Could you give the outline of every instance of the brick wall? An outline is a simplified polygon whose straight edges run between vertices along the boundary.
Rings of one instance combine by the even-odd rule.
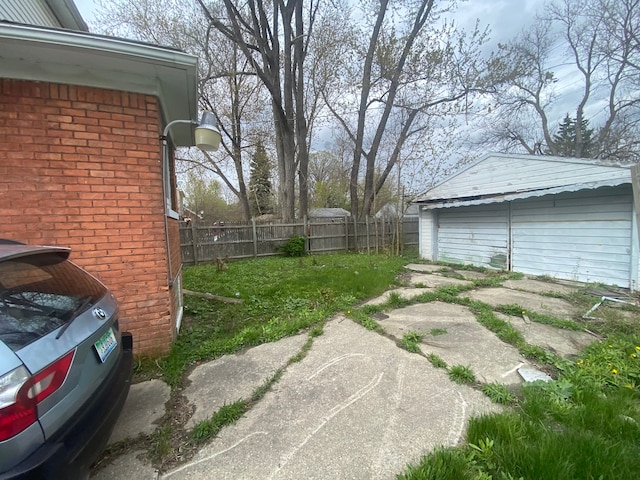
[[[35,82],[0,79],[0,210],[2,217],[0,236],[30,243],[68,246],[73,249],[71,259],[91,272],[111,289],[120,303],[120,319],[123,329],[133,332],[135,353],[155,354],[168,351],[174,337],[175,312],[172,313],[172,296],[168,289],[167,257],[165,243],[161,159],[161,147],[158,137],[161,130],[157,99],[152,96],[100,89]]]

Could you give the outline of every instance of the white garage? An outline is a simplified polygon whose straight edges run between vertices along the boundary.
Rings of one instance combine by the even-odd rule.
[[[420,207],[420,255],[428,260],[462,263],[585,282],[599,282],[637,290],[638,281],[638,243],[630,167],[594,160],[522,155],[492,154],[468,166],[429,190],[417,202]]]

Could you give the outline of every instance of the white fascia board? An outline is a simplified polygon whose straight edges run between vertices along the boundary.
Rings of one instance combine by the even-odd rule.
[[[174,49],[121,39],[65,30],[51,29],[16,24],[0,23],[0,77],[110,89],[158,96],[165,123],[176,119],[197,121],[197,57]],[[176,146],[188,146],[193,144],[193,132],[189,124],[172,130],[172,137]]]
[[[631,183],[629,179],[616,179],[606,180],[597,182],[581,183],[552,188],[534,190],[496,195],[483,198],[465,199],[453,199],[449,201],[437,201],[425,203],[419,203],[422,210],[430,210],[446,208],[499,203],[522,199],[537,197],[568,192],[574,192],[582,190],[591,190],[603,187],[613,187]]]

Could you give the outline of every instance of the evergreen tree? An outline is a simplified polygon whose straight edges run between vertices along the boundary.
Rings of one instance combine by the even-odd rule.
[[[270,165],[264,145],[258,141],[250,166],[249,201],[252,215],[257,216],[270,213],[273,213],[273,200],[272,185],[270,179]]]
[[[558,131],[553,137],[553,144],[556,150],[556,155],[566,157],[591,158],[593,154],[593,142],[592,138],[593,130],[589,128],[589,123],[587,119],[583,119],[581,123],[582,147],[579,152],[576,135],[576,120],[567,114],[558,129]],[[550,154],[550,151],[546,151],[545,154]]]

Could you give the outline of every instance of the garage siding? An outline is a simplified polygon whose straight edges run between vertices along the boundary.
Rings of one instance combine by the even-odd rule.
[[[559,278],[588,282],[600,282],[630,288],[632,205],[631,187],[627,186],[599,189],[597,193],[592,191],[544,197],[512,202],[512,270],[534,275],[548,275]]]
[[[508,204],[495,204],[493,205],[464,207],[439,210],[437,216],[438,225],[437,240],[437,261],[464,263],[487,267],[504,269],[508,268],[509,223],[508,216]]]

